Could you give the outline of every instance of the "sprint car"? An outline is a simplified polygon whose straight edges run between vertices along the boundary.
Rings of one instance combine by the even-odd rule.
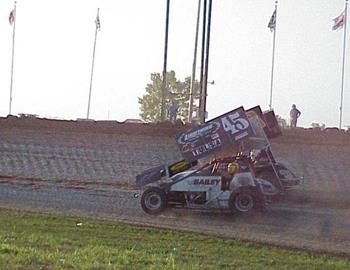
[[[264,179],[256,177],[252,164],[246,160],[237,157],[215,159],[195,169],[189,169],[173,174],[172,169],[177,167],[188,168],[194,165],[181,161],[172,165],[167,168],[163,165],[151,169],[138,176],[136,183],[140,186],[148,186],[143,192],[141,198],[141,205],[143,210],[149,214],[158,214],[167,208],[172,207],[180,208],[219,209],[225,209],[229,210],[233,213],[248,213],[255,209],[263,209],[265,205],[273,200],[281,192],[272,183]]]
[[[227,209],[234,213],[248,213],[255,209],[263,209],[266,204],[273,201],[287,190],[300,184],[302,179],[296,176],[284,165],[275,161],[268,138],[281,135],[276,118],[272,110],[264,114],[258,106],[246,111],[241,107],[217,117],[177,136],[176,142],[184,159],[169,166],[162,165],[149,169],[136,176],[136,185],[145,188],[141,197],[141,207],[148,214],[159,214],[165,209],[171,207],[210,209]],[[210,157],[211,161],[206,161]]]

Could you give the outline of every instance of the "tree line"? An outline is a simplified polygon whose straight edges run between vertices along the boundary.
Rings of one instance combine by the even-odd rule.
[[[187,122],[189,114],[189,108],[191,85],[191,77],[186,77],[184,81],[177,79],[174,71],[169,71],[166,75],[165,100],[165,105],[167,110],[173,103],[178,107],[177,118]],[[147,122],[157,122],[161,121],[162,88],[163,79],[161,73],[151,73],[151,82],[146,85],[146,92],[143,96],[138,98],[138,102],[140,105],[140,117]],[[199,90],[199,83],[197,80],[194,85],[193,96],[193,103],[194,119],[198,112]],[[168,114],[166,119],[169,119]]]

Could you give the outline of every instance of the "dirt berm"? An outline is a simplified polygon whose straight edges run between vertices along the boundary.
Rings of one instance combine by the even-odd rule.
[[[23,117],[19,118],[11,116],[6,118],[0,118],[0,175],[8,179],[24,179],[52,183],[97,183],[102,185],[107,184],[134,183],[136,174],[152,166],[177,161],[181,158],[175,142],[175,136],[181,132],[187,130],[191,126],[174,125],[170,123],[158,124],[145,124],[123,123],[112,121],[70,121],[43,119],[30,117]],[[303,185],[287,194],[286,200],[302,203],[313,203],[346,207],[350,204],[350,186],[349,178],[350,170],[350,132],[345,132],[333,130],[323,131],[307,129],[294,129],[284,130],[281,137],[271,140],[272,149],[278,161],[283,162],[298,175],[304,177]]]

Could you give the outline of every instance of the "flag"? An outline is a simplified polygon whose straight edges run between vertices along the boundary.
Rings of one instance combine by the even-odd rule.
[[[276,11],[275,9],[272,15],[268,24],[268,27],[272,33],[275,29],[276,25]]]
[[[339,16],[334,19],[333,18],[334,24],[334,26],[333,24],[332,30],[337,30],[343,27],[343,26],[345,22],[345,11],[343,11]]]
[[[9,17],[9,23],[12,25],[14,23],[15,19],[15,10],[14,9],[10,12]]]
[[[99,15],[98,13],[95,20],[96,28],[98,30],[100,30],[100,22]]]

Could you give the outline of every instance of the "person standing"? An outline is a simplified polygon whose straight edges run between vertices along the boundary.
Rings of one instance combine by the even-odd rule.
[[[296,127],[297,125],[297,119],[300,117],[301,113],[298,109],[297,110],[295,103],[294,105],[293,103],[292,108],[290,112],[290,124],[292,128]]]
[[[172,105],[169,107],[168,112],[170,120],[170,121],[175,122],[177,117],[178,107],[175,102],[172,102]]]

